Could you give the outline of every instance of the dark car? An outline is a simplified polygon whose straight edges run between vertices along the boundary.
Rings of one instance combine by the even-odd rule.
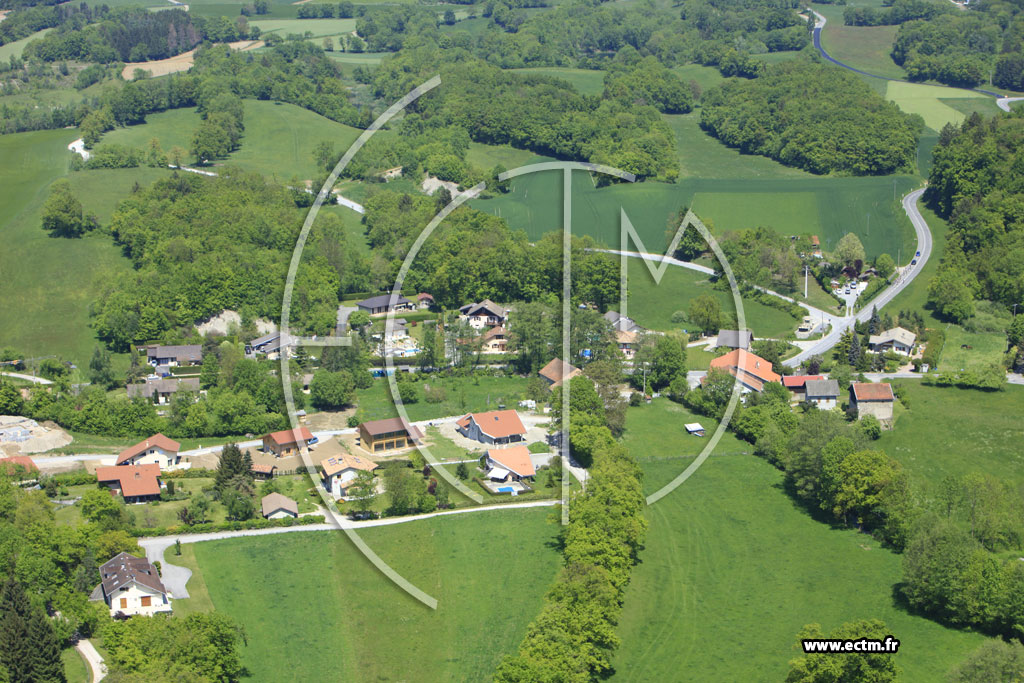
[[[911,266],[916,265],[917,261],[915,258],[913,261],[912,259]]]
[[[921,253],[920,251],[917,251],[915,255],[916,257],[920,257]]]

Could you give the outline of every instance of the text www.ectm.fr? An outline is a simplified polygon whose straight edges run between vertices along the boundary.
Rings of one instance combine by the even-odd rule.
[[[900,642],[892,636],[887,636],[881,640],[863,638],[857,639],[806,639],[802,640],[803,649],[805,653],[897,653]]]

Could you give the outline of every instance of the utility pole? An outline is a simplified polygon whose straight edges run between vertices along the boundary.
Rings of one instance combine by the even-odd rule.
[[[805,263],[805,287],[804,296],[806,300],[808,297],[808,280],[809,268]]]

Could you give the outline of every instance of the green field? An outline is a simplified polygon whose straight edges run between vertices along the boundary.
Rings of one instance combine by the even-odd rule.
[[[990,474],[1015,485],[1024,482],[1024,453],[1019,446],[1024,440],[1024,425],[1019,418],[1024,412],[1024,387],[1009,385],[1005,391],[991,392],[951,387],[931,387],[909,380],[903,382],[911,407],[897,417],[893,430],[884,432],[877,446],[901,462],[914,478],[936,484],[947,476],[978,472]]]
[[[21,57],[26,45],[31,41],[47,34],[53,28],[47,28],[32,34],[27,37],[20,40],[10,42],[0,46],[0,60],[7,62],[12,56]]]
[[[500,164],[507,169],[513,169],[530,163],[534,163],[547,159],[536,155],[529,151],[517,149],[509,146],[482,144],[484,143],[471,142],[465,158],[468,162],[484,170],[489,170]]]
[[[573,172],[572,218],[574,234],[587,234],[608,245],[619,246],[621,206],[650,252],[665,249],[667,220],[682,206],[697,204],[701,220],[713,225],[715,235],[724,230],[768,226],[784,234],[818,234],[825,249],[834,248],[841,236],[851,231],[859,236],[870,259],[885,251],[895,255],[899,249],[906,253],[915,243],[914,231],[899,204],[899,198],[917,184],[914,178],[903,176],[871,178],[717,179],[687,179],[675,184],[651,182],[621,183],[602,188],[596,188],[588,173]],[[561,226],[562,201],[560,170],[525,175],[511,181],[511,191],[497,198],[473,201],[473,206],[506,219],[513,228],[524,229],[533,240]],[[700,210],[701,202],[708,202],[708,211]]]
[[[511,70],[515,73],[530,74],[528,73],[542,74],[555,77],[568,82],[578,91],[584,94],[598,95],[602,93],[604,88],[604,71],[555,67],[531,67]]]
[[[806,624],[817,622],[827,631],[856,618],[882,619],[902,645],[896,659],[906,681],[938,681],[984,639],[981,635],[949,629],[907,612],[894,604],[893,587],[901,579],[900,557],[882,548],[869,535],[831,528],[800,510],[782,490],[782,474],[762,459],[740,456],[711,457],[682,487],[647,510],[650,528],[640,564],[634,569],[617,633],[623,640],[615,661],[616,681],[784,681],[790,659],[796,657],[796,634]],[[646,491],[650,491],[680,470],[680,462],[644,462]]]
[[[356,20],[352,18],[338,19],[259,19],[250,21],[250,25],[259,27],[263,36],[269,33],[278,33],[282,38],[290,34],[303,34],[310,32],[313,38],[319,38],[352,33],[355,29]]]
[[[224,163],[236,164],[244,168],[287,182],[296,176],[301,180],[311,179],[317,171],[312,155],[313,149],[322,140],[332,141],[339,157],[358,136],[357,129],[332,121],[310,111],[291,104],[252,100],[245,100],[245,130],[240,149],[232,154]],[[157,138],[166,152],[176,145],[188,150],[193,132],[201,120],[194,108],[172,110],[150,115],[145,124],[115,129],[104,136],[103,141],[144,148],[153,137]]]
[[[718,84],[725,80],[724,78],[716,67],[704,66],[697,64],[687,64],[673,67],[670,70],[686,82],[695,81],[703,91]]]
[[[91,680],[91,674],[85,661],[79,653],[73,647],[69,647],[61,651],[61,659],[64,665],[65,676],[68,683],[89,683]]]
[[[898,26],[879,26],[875,27],[853,26],[845,26],[843,22],[843,13],[846,6],[832,5],[817,5],[813,8],[828,20],[821,37],[822,47],[834,58],[850,66],[872,74],[889,78],[903,79],[907,78],[905,70],[894,62],[890,55]],[[857,3],[860,7],[865,3]]]
[[[938,371],[959,371],[974,366],[1001,362],[1007,346],[1007,336],[1001,332],[970,332],[957,325],[949,324],[945,329],[946,338],[938,367]],[[969,349],[962,348],[969,345]]]
[[[905,112],[920,114],[929,128],[938,131],[947,123],[959,124],[967,117],[962,109],[967,109],[968,113],[973,110],[972,105],[977,104],[978,108],[985,109],[992,98],[983,94],[967,90],[934,85],[916,84],[894,81],[887,83],[886,98],[894,102]],[[944,100],[960,99],[964,104],[958,108],[950,107]]]
[[[553,540],[558,527],[547,522],[548,509],[472,513],[365,530],[360,535],[383,559],[414,584],[439,600],[437,611],[424,607],[376,571],[342,534],[335,532],[303,532],[195,544],[195,554],[214,607],[238,620],[246,628],[247,646],[242,649],[243,661],[255,681],[308,680],[476,681],[488,679],[503,654],[515,650],[529,621],[539,612],[542,596],[556,573],[560,558]]]
[[[686,328],[686,323],[672,323],[671,318],[675,311],[688,311],[690,301],[703,294],[709,294],[720,300],[722,310],[726,315],[735,317],[736,311],[731,291],[715,288],[704,274],[676,266],[668,266],[660,284],[656,284],[644,261],[638,258],[630,258],[628,269],[629,304],[627,314],[643,327],[660,331],[678,330]],[[748,299],[743,305],[747,327],[753,330],[756,336],[782,338],[795,330],[799,321],[785,312]]]
[[[127,269],[128,263],[107,235],[95,234],[79,239],[52,239],[41,229],[39,212],[53,180],[66,175],[71,155],[65,146],[77,137],[77,131],[61,130],[13,134],[0,137],[0,156],[5,162],[0,172],[0,231],[6,246],[0,253],[0,301],[0,346],[11,346],[30,356],[59,355],[81,366],[87,361],[97,343],[89,326],[88,308],[98,292],[100,278],[111,270]],[[69,179],[86,212],[95,214],[101,222],[108,219],[113,208],[120,199],[127,197],[136,181],[145,184],[159,177],[166,171],[145,168],[77,172],[70,174]]]
[[[470,378],[434,378],[413,384],[417,390],[418,400],[414,403],[404,403],[409,419],[413,422],[472,412],[479,412],[497,409],[498,404],[504,404],[510,408],[515,406],[525,390],[529,380],[522,377],[486,377],[474,376]],[[370,388],[357,390],[356,404],[360,415],[364,421],[390,418],[397,415],[387,382],[378,379]],[[424,399],[423,384],[445,388],[446,399],[438,403],[427,403]]]

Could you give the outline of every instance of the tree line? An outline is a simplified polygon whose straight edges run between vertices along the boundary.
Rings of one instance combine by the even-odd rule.
[[[920,118],[904,114],[895,104],[884,100],[855,75],[807,60],[793,60],[768,67],[764,75],[750,80],[731,80],[703,93],[700,125],[708,132],[743,153],[760,154],[816,174],[881,175],[913,170],[915,164],[917,138],[921,125]]]
[[[908,21],[919,19],[929,19],[941,13],[956,11],[952,7],[948,8],[925,0],[898,0],[880,8],[868,7],[847,7],[843,12],[844,24],[850,26],[877,26],[902,24]]]

